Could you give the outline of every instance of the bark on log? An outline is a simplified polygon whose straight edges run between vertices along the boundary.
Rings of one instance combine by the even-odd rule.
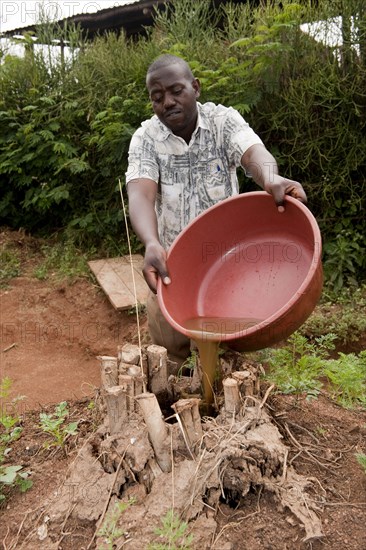
[[[172,407],[174,411],[178,414],[184,429],[186,441],[191,451],[193,451],[197,443],[201,441],[203,434],[201,419],[199,411],[199,404],[200,400],[196,398],[191,398],[187,399],[182,399],[176,402]]]
[[[119,386],[122,390],[126,397],[127,409],[128,413],[135,411],[135,388],[134,377],[127,375],[119,375]]]
[[[163,472],[170,472],[172,467],[170,451],[168,427],[164,421],[160,407],[156,397],[153,393],[143,393],[135,398],[141,407],[142,412],[148,431],[150,440],[155,453],[156,460]]]
[[[112,387],[118,385],[118,361],[117,357],[105,356],[97,356],[100,362],[101,368],[101,381],[103,389]]]
[[[166,348],[152,344],[147,349],[148,366],[149,376],[149,388],[152,393],[158,395],[167,391],[168,381],[167,352]]]
[[[109,431],[111,435],[121,432],[127,420],[128,414],[127,403],[128,405],[126,393],[121,386],[112,386],[114,387],[105,388],[104,395],[106,404],[109,423]]]
[[[241,402],[240,398],[239,385],[238,381],[234,378],[227,378],[223,380],[224,395],[225,403],[225,412],[231,416],[235,415],[239,412],[240,408]]]

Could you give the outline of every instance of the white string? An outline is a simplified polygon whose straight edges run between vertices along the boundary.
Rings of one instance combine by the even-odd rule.
[[[127,239],[129,254],[130,263],[132,276],[133,287],[135,302],[135,307],[137,324],[138,338],[138,342],[140,358],[140,364],[143,375],[143,371],[142,350],[141,344],[140,325],[139,316],[137,295],[135,279],[135,275],[133,265],[131,248],[129,232],[125,203],[122,190],[121,180],[119,178],[119,185],[120,193],[123,209],[124,218],[126,230]],[[145,383],[143,382],[144,388],[145,392]],[[144,381],[144,376],[142,380]]]

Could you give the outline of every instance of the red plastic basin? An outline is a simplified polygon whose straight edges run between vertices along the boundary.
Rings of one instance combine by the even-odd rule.
[[[309,209],[297,200],[286,197],[285,212],[279,213],[272,197],[264,192],[252,192],[239,195],[225,200],[207,210],[188,225],[175,240],[168,253],[167,263],[172,283],[166,286],[159,281],[158,288],[158,300],[164,316],[175,329],[192,338],[192,333],[188,328],[191,319],[205,318],[205,338],[225,342],[230,348],[241,351],[256,350],[271,346],[287,337],[300,327],[313,310],[321,294],[323,281],[321,259],[321,235],[316,221]]]

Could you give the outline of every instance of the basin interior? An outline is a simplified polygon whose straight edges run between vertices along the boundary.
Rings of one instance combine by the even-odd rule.
[[[217,328],[223,334],[222,339],[229,339],[232,333],[254,331],[256,325],[276,319],[294,303],[299,295],[305,292],[318,263],[321,247],[320,236],[316,223],[305,206],[290,198],[285,201],[285,212],[279,213],[272,197],[263,192],[254,192],[231,198],[213,207],[197,218],[184,230],[172,246],[168,255],[168,267],[172,282],[169,286],[160,285],[158,295],[163,312],[171,324],[184,333],[191,319],[199,317],[206,318],[208,324],[223,323],[227,329]]]

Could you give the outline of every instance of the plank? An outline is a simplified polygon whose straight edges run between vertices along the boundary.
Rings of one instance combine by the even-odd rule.
[[[120,310],[128,309],[135,306],[135,298],[130,256],[121,256],[121,257],[97,260],[88,262],[89,267],[94,274],[101,287],[106,294],[115,309]],[[146,304],[148,292],[148,287],[142,274],[143,256],[136,254],[131,256],[136,288],[137,300],[139,304]]]

